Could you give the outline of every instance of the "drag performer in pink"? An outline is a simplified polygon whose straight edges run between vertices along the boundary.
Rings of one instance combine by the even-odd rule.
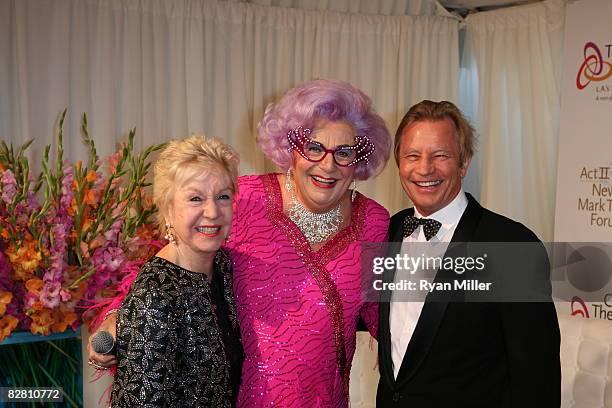
[[[377,333],[377,304],[364,302],[361,291],[364,279],[371,279],[372,270],[362,269],[362,243],[385,241],[389,216],[385,208],[355,191],[355,180],[365,180],[379,173],[387,162],[390,151],[390,136],[383,121],[372,108],[370,99],[359,90],[342,81],[316,80],[289,90],[278,103],[268,107],[258,127],[258,142],[266,156],[287,173],[241,177],[230,241],[226,245],[234,267],[234,293],[245,355],[237,407],[347,407],[349,372],[355,348],[357,324],[361,316],[371,334]],[[91,352],[89,356],[102,365],[108,365],[109,359]],[[108,329],[114,322],[112,317],[103,323],[102,329]]]

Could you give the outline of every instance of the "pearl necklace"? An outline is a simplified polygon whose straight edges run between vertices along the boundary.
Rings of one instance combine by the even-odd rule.
[[[316,213],[305,208],[303,204],[297,200],[293,187],[287,177],[286,187],[291,193],[291,204],[288,215],[289,219],[295,223],[302,232],[311,245],[323,242],[330,236],[338,231],[343,222],[343,216],[340,207],[340,203],[330,211],[322,213]]]

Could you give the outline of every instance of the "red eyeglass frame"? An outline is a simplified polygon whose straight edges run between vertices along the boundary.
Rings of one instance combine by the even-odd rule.
[[[364,160],[369,163],[368,157],[374,152],[375,147],[371,141],[365,136],[356,135],[355,139],[357,143],[351,146],[344,145],[335,149],[328,149],[321,143],[310,138],[311,129],[300,126],[292,130],[288,131],[287,136],[290,146],[287,151],[296,150],[305,160],[312,162],[320,162],[326,157],[328,153],[332,153],[332,157],[335,164],[341,167],[349,167],[354,165],[360,161]],[[348,149],[346,148],[357,151],[355,159],[351,162],[347,164],[338,163],[334,153],[340,149]],[[312,143],[318,145],[325,152],[321,158],[317,160],[308,157],[304,151],[304,145],[307,143]]]

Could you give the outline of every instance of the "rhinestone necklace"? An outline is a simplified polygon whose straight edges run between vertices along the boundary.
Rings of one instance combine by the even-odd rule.
[[[288,216],[298,227],[311,245],[323,242],[331,235],[339,231],[339,227],[342,225],[343,217],[340,207],[340,203],[333,209],[327,212],[321,213],[316,213],[308,210],[302,203],[297,200],[293,187],[291,190],[291,206],[289,210]]]

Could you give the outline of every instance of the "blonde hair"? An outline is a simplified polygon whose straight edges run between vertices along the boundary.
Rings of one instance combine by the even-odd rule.
[[[395,134],[394,149],[395,162],[399,165],[399,150],[402,134],[405,128],[413,123],[421,121],[430,121],[434,122],[446,119],[450,119],[453,123],[456,131],[460,155],[459,160],[462,167],[472,158],[475,150],[476,140],[475,131],[467,119],[456,105],[448,101],[444,101],[436,102],[428,100],[424,100],[419,103],[411,107],[402,120]]]
[[[159,225],[162,231],[166,222],[165,216],[170,202],[177,188],[195,177],[218,169],[227,175],[231,183],[230,188],[235,194],[238,190],[237,180],[238,174],[239,155],[232,147],[215,138],[207,138],[202,135],[194,135],[183,139],[169,141],[160,154],[154,165],[153,200],[158,209],[157,218]]]

